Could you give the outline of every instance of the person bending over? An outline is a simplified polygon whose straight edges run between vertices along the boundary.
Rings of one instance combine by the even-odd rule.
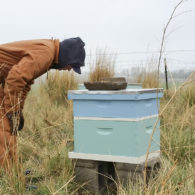
[[[85,56],[85,48],[84,50],[85,43],[79,37],[62,40],[64,41],[46,39],[34,40],[21,41],[3,44],[0,45],[0,167],[6,168],[13,163],[17,161],[16,148],[16,139],[17,131],[22,129],[24,125],[24,119],[22,113],[24,102],[32,84],[33,84],[34,80],[42,75],[51,69],[64,70],[70,71],[72,68],[76,73],[81,74],[81,67],[84,66]]]

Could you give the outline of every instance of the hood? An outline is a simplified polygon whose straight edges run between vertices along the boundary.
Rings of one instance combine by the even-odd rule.
[[[84,60],[85,62],[85,50],[84,48],[85,44],[81,39],[80,37],[75,37],[77,38],[72,38],[66,39],[61,42],[60,43],[59,51],[58,64],[55,64],[50,68],[55,69],[59,69],[63,68],[68,65],[72,65],[71,66],[75,72],[81,74],[81,70],[80,67],[85,65]]]

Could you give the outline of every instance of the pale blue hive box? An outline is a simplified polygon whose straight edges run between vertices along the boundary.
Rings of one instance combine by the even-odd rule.
[[[158,117],[158,108],[160,103],[160,99],[163,95],[162,89],[126,89],[128,90],[110,91],[97,91],[79,90],[69,91],[68,98],[73,100],[74,128],[74,152],[68,155],[73,158],[75,153],[78,158],[79,154],[90,155],[95,156],[98,160],[102,160],[108,156],[128,157],[135,159],[136,158],[142,157],[146,154],[150,137],[155,123]],[[154,134],[150,152],[160,151],[160,126],[158,121],[157,129]]]

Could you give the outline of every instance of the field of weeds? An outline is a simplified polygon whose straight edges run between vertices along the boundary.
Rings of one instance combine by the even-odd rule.
[[[78,84],[77,80],[73,74],[64,72],[63,74],[55,73],[49,75],[49,79],[33,87],[26,101],[24,113],[25,117],[25,126],[18,136],[18,147],[20,162],[20,166],[8,173],[2,173],[0,183],[0,194],[10,194],[19,195],[33,194],[37,195],[78,194],[78,191],[83,194],[90,194],[83,185],[75,183],[74,168],[71,161],[68,157],[68,151],[73,151],[73,113],[72,102],[67,100],[67,91],[70,89],[78,89]],[[144,188],[140,182],[134,183],[129,182],[128,186],[123,186],[117,183],[118,195],[143,194],[163,194],[195,194],[195,98],[195,83],[193,78],[179,89],[172,89],[164,92],[164,96],[161,100],[160,110],[161,130],[161,167],[158,173],[155,177],[150,179],[149,184]],[[24,172],[29,169],[31,173],[25,176]]]

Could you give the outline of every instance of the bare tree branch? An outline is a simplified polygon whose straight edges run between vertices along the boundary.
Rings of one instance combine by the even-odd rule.
[[[159,55],[158,62],[158,79],[159,81],[160,67],[162,56],[164,44],[166,32],[168,27],[172,20],[174,16],[175,12],[180,5],[181,5],[184,0],[181,0],[174,8],[168,21],[163,31],[163,33],[161,43]]]
[[[174,17],[174,15],[177,9],[185,0],[181,0],[174,8],[163,31],[163,32],[160,48],[158,62],[158,83],[159,81],[160,71],[160,67],[162,56],[163,50],[165,39],[166,33],[169,25]],[[157,125],[159,120],[161,119],[159,118],[166,109],[167,107],[175,96],[178,90],[179,89],[177,89],[174,94],[171,98],[167,104],[164,108],[159,115],[155,124],[154,125],[149,142],[146,154],[146,158],[144,168],[144,188],[146,193],[147,182],[146,184],[146,173],[147,163],[148,159],[151,146],[152,140],[154,133],[156,130]],[[157,99],[158,97],[158,91],[157,93]]]
[[[177,17],[190,12],[194,12],[195,10],[195,9],[191,9],[193,10],[188,10],[180,13],[174,16],[173,15],[173,19]]]

